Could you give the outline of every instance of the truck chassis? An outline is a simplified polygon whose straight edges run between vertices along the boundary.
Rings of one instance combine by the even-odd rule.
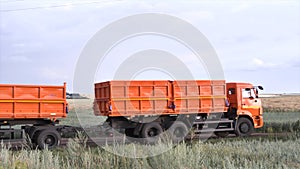
[[[25,120],[10,120],[0,121],[0,139],[6,139],[10,140],[21,139],[26,139],[31,142],[34,147],[38,147],[40,149],[44,149],[46,148],[50,149],[54,148],[60,144],[61,137],[74,137],[78,131],[83,130],[79,127],[64,125],[59,125],[57,120],[55,123],[50,120],[36,119],[27,119]],[[20,125],[22,129],[16,129],[12,126]]]
[[[238,136],[250,136],[254,129],[253,124],[250,117],[246,116],[232,116],[228,117],[229,113],[225,113],[195,114],[175,115],[169,116],[165,115],[161,116],[150,116],[152,117],[138,116],[133,118],[125,117],[109,117],[106,122],[114,129],[125,129],[124,132],[127,136],[134,138],[141,138],[146,143],[152,144],[157,142],[160,135],[164,132],[166,132],[173,142],[177,142],[181,141],[188,135],[191,130],[194,134],[207,133],[213,133],[219,137],[226,137],[229,133],[235,134]]]

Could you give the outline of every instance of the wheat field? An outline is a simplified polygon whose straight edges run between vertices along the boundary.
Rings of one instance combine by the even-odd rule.
[[[265,112],[300,112],[300,95],[279,95],[275,97],[271,97],[261,98],[262,100],[263,107]]]

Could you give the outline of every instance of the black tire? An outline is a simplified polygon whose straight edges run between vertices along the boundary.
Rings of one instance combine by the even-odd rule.
[[[175,121],[169,128],[167,131],[169,135],[169,136],[173,142],[173,143],[177,143],[182,141],[187,135],[189,131],[189,130],[185,123],[184,123],[180,121]]]
[[[229,134],[229,132],[227,131],[220,131],[222,132],[218,131],[220,132],[214,132],[214,133],[217,137],[224,138],[228,136]]]
[[[160,134],[164,131],[163,130],[160,124],[156,122],[150,122],[152,123],[147,123],[143,125],[143,127],[141,131],[141,136],[146,144],[153,144],[157,142]]]
[[[134,128],[126,128],[125,131],[125,135],[129,137],[134,137]]]
[[[37,145],[39,149],[45,149],[47,147],[48,149],[52,149],[59,145],[60,143],[61,137],[59,133],[55,130],[42,130],[42,131],[38,133],[36,141]]]
[[[251,135],[254,130],[253,124],[252,123],[248,118],[242,117],[240,118],[239,118],[236,126],[235,133],[238,137],[239,136],[243,137]]]

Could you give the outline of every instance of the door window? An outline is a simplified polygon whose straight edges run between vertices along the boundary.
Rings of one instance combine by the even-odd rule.
[[[255,98],[255,93],[253,88],[245,88],[243,89],[242,90],[242,97],[245,98]]]
[[[235,93],[235,88],[229,88],[228,93],[230,95],[236,94]]]

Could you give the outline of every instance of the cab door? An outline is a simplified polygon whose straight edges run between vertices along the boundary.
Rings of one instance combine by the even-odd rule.
[[[243,111],[244,110],[249,112],[253,115],[251,116],[256,116],[260,114],[261,103],[260,99],[256,98],[256,94],[255,93],[254,88],[242,88],[242,92],[241,90],[242,96],[242,103],[241,107]]]

